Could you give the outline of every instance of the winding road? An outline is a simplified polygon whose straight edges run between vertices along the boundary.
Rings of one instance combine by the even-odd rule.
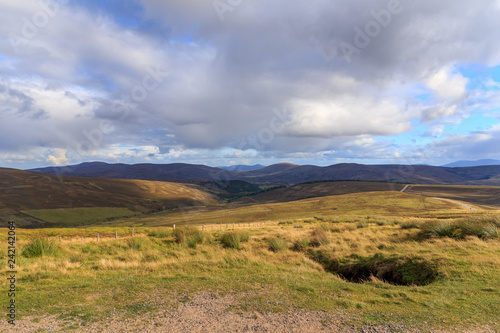
[[[479,209],[475,208],[474,208],[466,204],[455,200],[443,198],[435,197],[431,197],[431,198],[439,200],[451,202],[459,205],[464,207],[465,208],[471,210],[476,211]],[[400,191],[402,192],[404,192],[412,185],[408,184]]]

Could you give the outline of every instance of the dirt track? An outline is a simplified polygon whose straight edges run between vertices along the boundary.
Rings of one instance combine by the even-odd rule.
[[[42,318],[36,321],[34,317],[25,317],[17,322],[16,329],[10,329],[4,320],[0,324],[0,331],[21,333],[28,332],[158,332],[285,332],[342,332],[346,333],[357,332],[377,333],[394,332],[440,332],[430,327],[412,327],[402,323],[391,323],[387,325],[373,326],[366,326],[356,329],[344,323],[346,320],[355,319],[355,315],[350,315],[339,310],[336,314],[322,311],[307,312],[299,310],[293,312],[279,313],[242,312],[233,308],[239,304],[235,296],[229,295],[218,297],[207,294],[200,294],[191,301],[179,304],[178,309],[163,310],[154,314],[150,313],[138,316],[132,319],[124,319],[116,313],[110,318],[100,323],[77,327],[81,323],[61,320],[54,316]],[[452,332],[478,332],[493,333],[492,328],[466,330],[456,329]]]

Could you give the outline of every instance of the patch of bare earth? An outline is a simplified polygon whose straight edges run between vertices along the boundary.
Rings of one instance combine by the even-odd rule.
[[[188,332],[309,332],[343,332],[347,333],[356,332],[376,333],[397,332],[422,332],[420,328],[409,327],[405,324],[394,323],[389,325],[369,326],[354,328],[344,323],[348,320],[353,319],[353,316],[342,312],[334,313],[322,311],[297,311],[282,313],[236,312],[228,309],[234,309],[239,303],[234,295],[229,295],[218,297],[207,294],[199,294],[190,302],[179,303],[178,307],[138,316],[134,318],[125,318],[118,313],[98,323],[88,323],[84,326],[79,322],[57,319],[57,315],[42,318],[26,316],[16,322],[15,328],[3,321],[0,324],[0,332],[14,332],[18,333],[31,332]],[[477,332],[494,333],[494,330],[484,329],[480,330],[455,330],[452,332]],[[431,328],[424,331],[433,331]]]

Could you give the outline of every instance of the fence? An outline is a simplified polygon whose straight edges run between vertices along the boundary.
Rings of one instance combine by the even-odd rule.
[[[165,227],[145,227],[141,228],[131,227],[129,232],[119,234],[116,230],[112,233],[97,233],[94,235],[79,236],[75,241],[75,236],[58,236],[60,242],[58,243],[79,241],[81,244],[93,242],[100,242],[115,239],[133,237],[139,233],[144,234],[159,231],[175,230],[178,227],[195,227],[207,232],[226,230],[230,230],[246,228],[257,228],[265,226],[269,226],[275,224],[277,225],[281,222],[285,221],[310,219],[314,217],[303,217],[299,218],[295,218],[264,221],[242,222],[222,223],[196,224],[198,225],[190,224],[177,225],[175,224]]]

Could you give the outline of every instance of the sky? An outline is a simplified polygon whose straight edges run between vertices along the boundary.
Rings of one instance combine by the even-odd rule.
[[[453,161],[500,158],[500,38],[500,0],[471,1],[467,0],[335,0],[140,0],[134,1],[20,0],[1,0],[0,5],[0,166],[19,169],[97,161],[113,163],[189,163],[215,166],[288,162],[296,164],[330,165],[340,163],[442,165]]]

